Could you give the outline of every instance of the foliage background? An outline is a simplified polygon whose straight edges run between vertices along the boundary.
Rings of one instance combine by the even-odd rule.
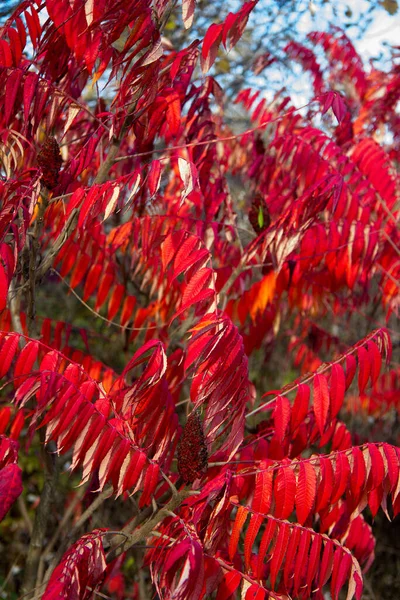
[[[396,2],[383,2],[379,9],[372,0],[362,15],[352,11],[351,5],[323,1],[312,3],[298,1],[284,2],[263,0],[257,7],[242,40],[228,55],[221,50],[212,71],[225,93],[224,101],[226,120],[234,132],[244,131],[250,124],[248,113],[231,102],[239,90],[247,86],[258,87],[269,100],[275,94],[292,93],[296,101],[310,96],[310,82],[299,75],[299,68],[289,61],[283,49],[290,39],[302,40],[307,32],[298,27],[299,22],[309,22],[311,28],[322,30],[331,18],[339,18],[341,25],[362,40],[371,22],[379,21],[380,16],[390,14],[393,19],[398,19]],[[38,323],[42,323],[45,318],[72,322],[70,345],[79,350],[85,351],[85,340],[81,332],[91,328],[89,343],[93,356],[120,372],[132,354],[123,335],[93,317],[71,292],[68,296],[56,275],[50,275],[38,289],[37,302]],[[28,455],[21,458],[24,470],[29,477],[22,498],[2,523],[1,554],[7,556],[0,582],[3,598],[18,598],[20,559],[27,541],[27,525],[32,519],[43,483],[41,445],[37,439],[31,447]],[[378,543],[376,560],[366,578],[365,598],[369,600],[390,600],[400,596],[400,523],[398,518],[389,526],[379,515],[374,526]],[[290,329],[296,325],[290,321],[275,339],[252,356],[250,376],[258,389],[278,389],[299,375],[299,365],[287,360],[282,370],[282,357],[286,355]],[[181,27],[179,7],[171,12],[164,34],[175,48],[183,48],[195,37],[203,36],[211,22],[219,20],[220,7],[216,3],[199,1],[197,9],[197,17],[193,29],[186,31]],[[395,408],[378,425],[373,418],[356,415],[349,410],[347,421],[351,432],[360,439],[373,439],[375,433],[378,438],[396,444],[399,440],[398,414]],[[64,472],[69,465],[61,461],[58,466],[59,472],[56,496],[50,530],[55,529],[65,510],[64,499],[79,482],[79,476],[70,477]],[[126,504],[116,499],[105,502],[90,524],[93,529],[110,520],[116,530],[126,521]],[[355,312],[346,323],[336,324],[336,332],[344,344],[351,344],[371,330],[369,321]],[[230,181],[230,191],[239,216],[238,227],[248,227],[247,200],[242,180],[232,175]],[[272,69],[256,76],[251,68],[255,57],[267,52],[276,60]],[[374,304],[368,317],[376,323],[385,321],[385,312]],[[145,588],[148,582],[139,567],[142,558],[139,552],[129,560],[135,564],[134,572],[144,579],[141,583]],[[384,71],[388,53],[384,47],[377,57],[379,67]],[[85,92],[89,102],[97,102],[96,93],[89,89]],[[330,327],[330,317],[326,316],[318,324],[323,329]],[[6,18],[13,3],[6,3],[0,14]],[[147,300],[144,292],[137,290],[138,302]],[[395,348],[394,363],[398,360],[398,340],[394,339]],[[224,12],[237,9],[236,4],[224,6]],[[129,582],[132,563],[124,567]],[[322,119],[322,126],[329,130],[331,121]],[[393,316],[388,325],[395,332],[396,322]],[[82,500],[84,509],[86,495]]]

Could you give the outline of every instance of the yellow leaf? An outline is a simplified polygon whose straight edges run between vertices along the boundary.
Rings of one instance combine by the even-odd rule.
[[[258,313],[259,312],[263,312],[268,304],[268,303],[272,302],[274,296],[276,284],[276,275],[274,271],[271,271],[258,283],[253,287],[253,292],[255,292],[254,299],[253,303],[250,309],[250,315],[253,321],[254,321]]]
[[[381,4],[386,11],[391,15],[393,15],[397,12],[398,8],[398,4],[397,0],[382,0]]]

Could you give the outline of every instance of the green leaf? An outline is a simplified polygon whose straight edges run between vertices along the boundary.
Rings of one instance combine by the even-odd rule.
[[[260,204],[258,212],[258,224],[261,230],[263,228],[264,224],[264,215],[262,206]]]

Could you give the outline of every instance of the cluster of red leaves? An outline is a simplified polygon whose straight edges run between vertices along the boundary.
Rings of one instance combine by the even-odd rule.
[[[157,594],[164,599],[200,600],[213,593],[218,600],[322,599],[327,583],[335,600],[347,582],[347,598],[362,597],[362,572],[373,560],[374,538],[361,513],[367,506],[374,516],[380,507],[390,517],[399,513],[400,450],[386,443],[355,445],[341,415],[351,392],[375,414],[381,401],[397,408],[399,373],[381,374],[383,359],[390,361],[391,346],[388,331],[382,327],[347,346],[320,325],[327,315],[341,325],[367,304],[375,288],[388,319],[399,307],[398,214],[398,116],[395,109],[400,76],[395,64],[389,73],[367,72],[346,35],[338,30],[309,34],[310,45],[321,45],[330,67],[323,72],[313,49],[291,41],[285,51],[313,75],[314,98],[305,117],[294,110],[288,97],[269,103],[256,90],[241,90],[237,99],[249,113],[253,128],[241,135],[231,135],[223,117],[224,93],[211,75],[200,82],[193,77],[199,62],[206,72],[222,50],[235,46],[256,3],[249,1],[208,28],[203,41],[178,50],[166,43],[161,29],[169,14],[169,2],[144,0],[90,1],[47,0],[43,5],[24,0],[2,28],[0,43],[0,196],[0,377],[10,384],[0,410],[0,518],[4,516],[22,491],[21,469],[17,466],[19,437],[28,446],[38,427],[45,427],[45,440],[71,459],[71,469],[82,469],[82,483],[95,480],[101,489],[110,482],[116,495],[137,494],[139,512],[165,501],[167,487],[184,484],[195,492],[153,526],[146,559]],[[122,330],[131,357],[121,374],[95,358],[89,329],[43,318],[38,339],[29,338],[27,318],[15,305],[15,292],[31,303],[36,280],[26,256],[35,226],[36,269],[57,248],[52,265],[69,287],[103,319]],[[111,575],[101,529],[82,536],[67,550],[48,583],[44,598],[91,598]],[[271,353],[286,323],[292,323],[287,355],[295,351],[294,366],[312,370],[280,390],[254,392],[248,364],[258,349]],[[229,190],[231,176],[239,178],[248,194],[239,202],[255,233],[238,222],[239,209]],[[108,76],[114,97],[99,97],[94,105],[86,100],[87,87]],[[314,117],[331,109],[340,125],[316,128]],[[194,0],[182,0],[183,26],[191,27],[195,13]],[[384,124],[392,134],[390,146],[382,147],[373,136]],[[46,186],[43,220],[35,225],[35,209]],[[112,579],[120,583],[124,572],[122,559],[112,565]],[[257,73],[273,63],[269,56],[258,58]],[[281,381],[286,375],[285,361],[280,355]],[[63,139],[63,170],[58,148]],[[33,57],[23,54],[32,45]]]

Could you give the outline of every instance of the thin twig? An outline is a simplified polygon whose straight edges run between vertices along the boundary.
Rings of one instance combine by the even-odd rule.
[[[38,571],[37,582],[37,586],[41,583],[43,579],[44,567],[46,559],[52,551],[55,545],[63,532],[65,527],[77,506],[81,502],[83,494],[85,493],[85,488],[81,487],[76,494],[74,498],[67,508],[64,514],[62,519],[52,537],[44,550],[41,557]]]
[[[285,396],[294,391],[300,385],[309,383],[316,375],[322,374],[331,369],[334,365],[342,363],[348,356],[353,354],[357,351],[359,344],[354,345],[348,351],[342,354],[335,360],[329,363],[324,363],[317,368],[316,371],[308,375],[303,376],[291,384],[287,386],[278,392],[270,392],[275,396],[270,400],[263,403],[247,414],[245,418],[247,419],[265,409],[274,402],[278,395]],[[365,344],[365,340],[371,340],[375,336],[377,332],[374,332],[361,342]]]
[[[228,136],[220,137],[210,140],[198,141],[159,149],[155,148],[150,151],[141,152],[122,156],[117,158],[115,162],[119,162],[124,160],[147,156],[156,153],[170,152],[172,151],[185,149],[191,147],[197,147],[205,145],[212,145],[221,142],[232,141],[241,137],[243,137],[268,125],[283,119],[289,115],[308,107],[311,104],[315,102],[319,102],[319,100],[312,100],[311,102],[297,108],[291,109],[282,115],[269,120],[238,134],[233,134]]]
[[[68,288],[69,290],[80,303],[95,316],[110,325],[114,326],[123,330],[124,331],[146,331],[152,329],[158,329],[158,326],[151,326],[135,327],[125,326],[120,324],[105,317],[96,311],[82,299],[68,283],[65,279],[56,269],[52,268],[52,272],[56,274]]]
[[[29,533],[29,535],[31,535],[33,530],[33,525],[28,513],[26,505],[24,499],[22,495],[20,495],[17,500],[17,504],[22,517],[25,523],[25,525]]]
[[[81,527],[93,514],[105,500],[111,496],[113,487],[109,486],[98,495],[84,512],[78,520],[72,527],[60,545],[49,567],[48,568],[44,577],[44,582],[47,583],[54,569],[57,565],[62,556],[69,545],[73,540]]]

